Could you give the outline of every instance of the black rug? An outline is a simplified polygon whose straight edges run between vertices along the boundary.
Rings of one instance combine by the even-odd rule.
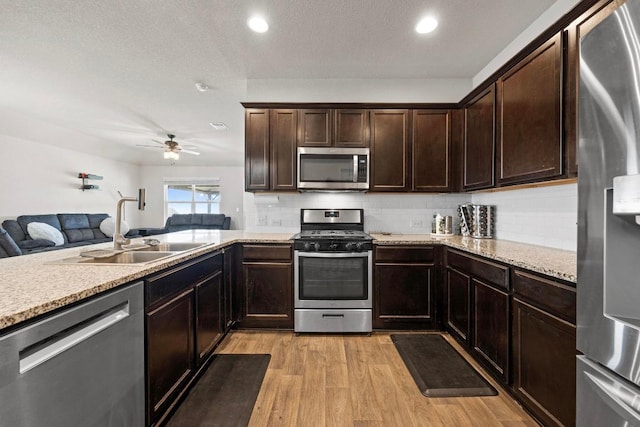
[[[393,342],[422,394],[428,397],[492,396],[499,393],[441,336],[436,334],[398,334],[390,336]]]
[[[168,427],[232,427],[247,426],[265,374],[271,357],[267,354],[221,354],[216,356],[210,365],[167,424]]]

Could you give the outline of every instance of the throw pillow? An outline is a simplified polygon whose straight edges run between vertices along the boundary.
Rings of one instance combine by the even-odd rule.
[[[100,224],[99,229],[108,237],[113,237],[115,230],[115,219],[112,217],[108,217],[103,220]],[[121,222],[121,233],[123,236],[127,234],[130,229],[128,224],[123,220]]]
[[[42,239],[54,242],[55,246],[60,246],[64,244],[64,238],[61,231],[50,225],[45,223],[39,222],[32,222],[27,225],[27,230],[30,237],[35,240],[38,239]]]

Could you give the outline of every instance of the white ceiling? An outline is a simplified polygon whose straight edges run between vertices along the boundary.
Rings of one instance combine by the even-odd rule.
[[[138,164],[167,164],[160,149],[138,148],[135,144],[152,144],[151,139],[165,139],[166,133],[175,133],[177,141],[198,147],[201,157],[182,155],[179,165],[239,166],[243,164],[244,124],[242,102],[248,99],[247,81],[258,79],[459,79],[471,79],[521,32],[556,1],[552,0],[111,0],[0,0],[0,140],[23,139],[50,144]],[[430,35],[417,35],[413,29],[420,16],[429,13],[441,20],[438,29]],[[261,13],[271,24],[266,34],[253,34],[244,24],[251,13]],[[208,122],[225,122],[230,129],[216,132]],[[203,80],[212,90],[198,93],[193,83]]]

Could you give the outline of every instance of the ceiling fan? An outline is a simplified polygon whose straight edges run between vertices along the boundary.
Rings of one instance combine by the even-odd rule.
[[[197,148],[194,146],[181,146],[178,142],[174,141],[175,135],[171,134],[167,134],[169,140],[164,141],[152,140],[157,143],[161,146],[151,145],[146,145],[136,144],[140,147],[156,148],[160,148],[164,149],[164,158],[166,159],[179,160],[179,153],[185,153],[193,155],[200,155],[200,153],[186,148]]]

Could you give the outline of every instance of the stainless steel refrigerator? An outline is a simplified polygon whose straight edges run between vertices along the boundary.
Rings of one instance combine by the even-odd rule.
[[[582,37],[580,57],[578,226],[577,347],[582,354],[577,358],[577,426],[640,426],[640,143],[640,0],[629,0]]]

